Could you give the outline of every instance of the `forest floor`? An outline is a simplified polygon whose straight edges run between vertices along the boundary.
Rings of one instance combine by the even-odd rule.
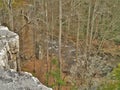
[[[54,71],[56,68],[53,64],[52,69],[51,68],[51,64],[50,66],[51,62],[51,58],[49,56],[49,61],[45,61],[47,60],[44,58],[41,60],[39,60],[34,57],[29,60],[24,60],[20,63],[22,63],[21,67],[22,65],[22,71],[26,71],[32,73],[33,75],[33,76],[37,77],[40,81],[42,83],[46,85],[47,86],[52,86],[50,85],[55,84],[56,81],[55,81],[54,77],[49,76],[48,84],[47,81],[47,72],[49,71],[51,71],[49,70]],[[115,56],[120,56],[120,45],[116,45],[114,44],[110,46],[110,42],[106,43],[105,44],[103,50],[104,53],[109,55],[110,53],[110,56],[114,57]],[[62,86],[62,89],[60,90],[73,90],[70,88],[74,88],[74,86],[73,86],[69,83],[66,82],[69,81],[68,78],[66,79],[67,76],[66,75],[65,73],[62,73],[62,78],[66,84]],[[57,84],[53,89],[54,90],[58,90]],[[112,63],[117,63],[115,62],[114,62]],[[65,76],[65,80],[64,78]],[[118,61],[119,63],[119,60]]]
[[[46,80],[47,66],[46,61],[44,60],[39,60],[35,58],[33,58],[30,60],[23,61],[21,67],[22,65],[22,71],[26,71],[32,73],[33,75],[33,76],[37,77],[40,81],[40,82],[44,84],[50,86],[55,83],[55,79],[53,77],[49,77],[49,79],[48,84],[46,84],[47,80]],[[64,85],[60,88],[63,88],[60,90],[70,90],[72,89],[69,89],[73,87],[69,84],[65,84],[67,85]],[[54,90],[58,90],[57,86],[56,86],[52,89]],[[65,75],[66,74],[62,73],[62,77],[65,77]],[[48,65],[49,71],[50,69],[50,65]],[[64,82],[66,82],[65,80]]]

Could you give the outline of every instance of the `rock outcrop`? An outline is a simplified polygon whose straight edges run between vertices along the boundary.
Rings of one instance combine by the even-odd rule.
[[[19,53],[19,37],[16,33],[9,31],[10,30],[6,27],[2,26],[0,26],[0,90],[52,90],[52,89],[45,86],[41,83],[40,83],[38,79],[32,76],[32,74],[25,72],[17,73],[17,68],[16,63],[17,63],[16,59],[17,61],[17,56]]]
[[[25,72],[23,72],[20,74],[18,74],[15,70],[9,69],[11,70],[6,70],[0,69],[0,90],[52,90],[52,89],[45,86],[41,83],[40,83],[38,79],[34,77],[29,73]]]
[[[0,68],[15,69],[16,71],[16,57],[19,52],[19,37],[16,33],[9,31],[7,27],[0,26]]]

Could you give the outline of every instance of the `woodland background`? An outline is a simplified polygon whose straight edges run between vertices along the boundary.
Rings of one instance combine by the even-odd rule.
[[[9,27],[9,29],[19,34],[20,38],[20,52],[21,66],[22,70],[30,72],[35,76],[43,83],[51,87],[55,90],[96,90],[100,88],[100,90],[114,90],[119,87],[119,77],[118,79],[120,68],[118,64],[120,61],[120,4],[120,0],[0,0],[0,21],[2,25]],[[111,74],[114,74],[114,80]]]

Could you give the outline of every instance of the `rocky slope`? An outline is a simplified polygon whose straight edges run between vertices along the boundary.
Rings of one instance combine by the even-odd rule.
[[[7,27],[0,26],[0,90],[52,90],[52,89],[45,86],[41,83],[40,83],[38,79],[34,77],[29,73],[25,72],[17,73],[16,70],[17,70],[16,65],[16,59],[17,55],[19,52],[19,36],[17,34],[10,31],[9,31]]]

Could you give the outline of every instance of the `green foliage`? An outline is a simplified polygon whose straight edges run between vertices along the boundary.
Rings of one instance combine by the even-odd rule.
[[[118,67],[113,70],[112,75],[117,81],[118,79],[120,83],[120,64],[118,64]]]
[[[120,44],[120,35],[119,37],[120,33],[120,27],[119,25],[120,23],[120,21],[118,25],[119,27],[116,27],[118,28],[110,32],[109,33],[106,37],[107,39],[112,40],[114,41],[116,45]]]
[[[118,37],[114,38],[114,40],[115,44],[119,45],[120,43],[120,37]]]
[[[35,78],[36,76],[36,75],[33,71],[32,74]]]
[[[73,86],[72,87],[70,90],[78,90],[78,87],[75,85]]]
[[[51,62],[51,64],[56,65],[58,65],[58,60],[55,58],[53,58]]]
[[[0,8],[1,8],[3,4],[2,0],[0,0]]]
[[[62,79],[62,78],[59,74],[59,70],[55,70],[57,71],[52,71],[51,74],[54,78],[56,82],[56,84],[63,85],[65,85],[65,83]]]
[[[98,90],[120,90],[120,64],[118,64],[118,67],[114,69],[112,73],[111,74],[111,79],[107,81],[103,84],[102,84],[101,88],[100,86]]]
[[[120,90],[117,88],[117,84],[113,82],[106,82],[108,83],[104,83],[103,85],[100,85],[102,86],[97,89],[99,90]]]
[[[55,82],[51,85],[49,86],[53,88],[59,85],[65,85],[65,83],[62,78],[60,74],[59,64],[57,59],[55,58],[53,58],[51,62],[51,63],[54,68],[54,70],[50,70],[46,75],[47,75],[48,78],[48,76],[53,78]]]

